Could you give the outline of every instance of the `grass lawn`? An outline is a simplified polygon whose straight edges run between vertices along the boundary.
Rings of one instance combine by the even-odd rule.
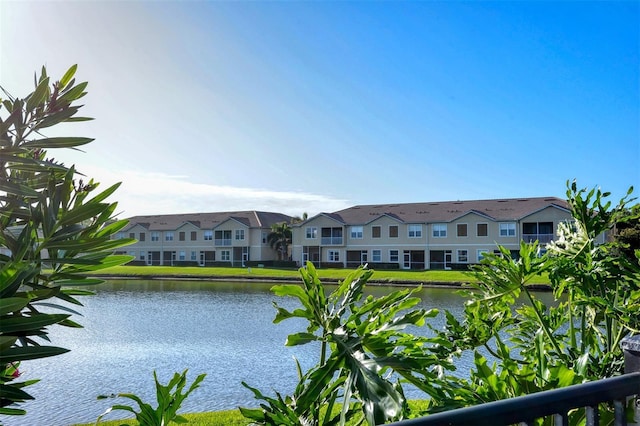
[[[141,278],[158,277],[226,279],[285,280],[300,280],[300,275],[298,269],[290,269],[259,267],[246,268],[238,267],[182,267],[160,266],[118,266],[102,270],[99,275],[115,277],[137,277]],[[431,270],[421,271],[399,270],[376,270],[369,283],[410,284],[444,284],[448,283],[455,284],[472,282],[476,279],[466,271]],[[343,280],[354,269],[342,269],[328,268],[317,270],[321,279],[329,281]],[[549,284],[548,276],[542,276],[531,283],[538,284]]]
[[[238,409],[223,411],[185,414],[181,414],[188,420],[188,425],[195,426],[245,426],[249,424],[250,420],[243,417]],[[139,424],[135,419],[124,420],[102,421],[98,425],[105,426],[119,426],[123,425],[130,426],[138,426]],[[427,406],[427,402],[423,400],[410,400],[409,407],[413,410],[424,410]],[[96,423],[88,423],[86,424],[78,424],[72,426],[92,426]],[[337,414],[339,411],[340,407],[333,408]]]
[[[211,278],[256,279],[275,280],[279,279],[296,280],[301,277],[297,269],[263,268],[254,267],[250,268],[232,267],[181,267],[159,266],[119,266],[103,270],[99,275],[143,277],[192,277]],[[430,270],[426,271],[391,270],[376,270],[370,282],[401,283],[451,283],[469,282],[474,279],[467,272],[457,271]],[[340,269],[328,268],[318,270],[320,278],[334,281],[343,279],[354,269]]]

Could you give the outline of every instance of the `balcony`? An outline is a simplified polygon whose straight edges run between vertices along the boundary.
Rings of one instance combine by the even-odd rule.
[[[343,243],[343,238],[341,237],[322,237],[321,239],[321,243],[323,246],[328,245],[342,245]]]
[[[544,244],[548,243],[552,241],[554,237],[554,234],[524,234],[523,233],[522,238],[526,243],[532,243],[536,241],[536,239],[539,243]]]
[[[232,245],[232,241],[231,238],[225,239],[227,238],[220,239],[216,238],[214,241],[214,245],[217,246],[230,246]]]

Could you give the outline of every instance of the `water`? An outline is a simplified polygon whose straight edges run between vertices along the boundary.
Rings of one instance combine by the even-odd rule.
[[[92,422],[113,403],[130,403],[123,399],[95,400],[101,394],[131,392],[155,406],[155,391],[152,372],[157,371],[160,382],[166,384],[173,373],[189,369],[188,384],[200,373],[208,373],[205,381],[184,403],[181,412],[211,411],[258,405],[252,393],[241,385],[242,380],[273,397],[275,390],[287,395],[293,391],[297,378],[293,355],[305,369],[315,364],[318,356],[319,345],[306,345],[292,348],[283,346],[287,335],[305,329],[303,320],[291,319],[276,325],[272,323],[275,313],[272,300],[289,309],[297,307],[293,298],[277,298],[268,289],[274,284],[229,282],[114,280],[94,288],[98,295],[80,298],[85,306],[78,309],[84,316],[78,319],[84,329],[53,327],[50,334],[52,343],[72,350],[60,356],[26,362],[22,364],[23,379],[40,378],[40,382],[26,389],[37,399],[24,405],[28,412],[26,416],[1,418],[6,425],[28,425],[65,426],[82,422]],[[463,299],[450,289],[422,289],[423,307],[447,309],[458,314],[462,311]],[[388,287],[370,287],[370,291],[378,295],[395,290]],[[104,420],[126,417],[118,412],[108,415]],[[444,320],[440,314],[434,325],[440,327]]]

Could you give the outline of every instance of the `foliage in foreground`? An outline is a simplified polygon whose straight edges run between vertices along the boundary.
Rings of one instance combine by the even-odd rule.
[[[46,344],[48,327],[56,324],[71,327],[81,327],[69,317],[77,311],[58,303],[81,305],[75,296],[91,294],[85,290],[63,288],[70,285],[81,286],[98,283],[102,280],[87,278],[86,273],[125,263],[131,257],[112,255],[115,248],[128,244],[130,240],[111,240],[111,236],[127,224],[113,219],[116,204],[105,201],[116,189],[118,184],[97,193],[98,184],[92,180],[77,180],[75,167],[67,167],[47,156],[47,149],[76,148],[93,140],[85,137],[43,137],[42,131],[59,123],[90,120],[75,116],[81,106],[75,105],[76,101],[85,95],[86,82],[76,84],[74,77],[76,66],[72,66],[59,81],[52,84],[44,68],[35,82],[36,89],[24,98],[14,98],[2,89],[6,98],[0,100],[0,130],[0,414],[11,415],[26,414],[17,404],[33,398],[23,388],[35,381],[19,382],[19,364],[24,361],[62,354],[67,349]]]
[[[303,307],[290,312],[276,305],[276,323],[294,316],[308,320],[307,330],[288,336],[287,345],[321,342],[318,364],[303,374],[298,364],[299,382],[293,395],[270,397],[244,383],[262,403],[258,409],[241,408],[241,413],[258,424],[285,425],[375,424],[513,397],[618,375],[623,370],[623,356],[620,346],[621,339],[640,331],[640,251],[635,253],[635,259],[620,256],[616,242],[597,244],[598,238],[615,225],[637,219],[628,207],[631,191],[615,207],[605,200],[610,195],[597,190],[580,189],[573,183],[568,186],[567,195],[574,222],[560,225],[557,239],[542,251],[538,244],[521,244],[519,258],[513,259],[508,249],[500,247],[500,254],[488,254],[474,270],[475,280],[465,292],[468,299],[462,320],[447,311],[445,330],[435,330],[432,338],[413,336],[402,331],[407,325],[422,326],[427,318],[436,315],[436,311],[412,310],[416,302],[409,291],[395,292],[384,297],[361,300],[362,290],[373,271],[360,268],[341,283],[336,292],[327,296],[312,263],[300,270],[304,286],[274,286],[275,295],[296,297]],[[402,386],[409,382],[424,391],[429,404],[420,412],[411,411],[406,403]],[[447,374],[462,353],[473,352],[474,364],[467,379],[459,379]],[[555,300],[547,306],[530,290],[541,275],[549,275]],[[570,414],[570,424],[584,423],[584,411],[576,410]],[[603,405],[600,412],[602,425],[613,421],[611,412]],[[331,409],[338,400],[345,402],[338,416]]]
[[[139,424],[146,426],[164,426],[170,424],[171,422],[183,424],[189,422],[186,418],[177,414],[184,400],[197,388],[204,379],[207,374],[200,374],[194,381],[185,393],[183,391],[186,385],[186,375],[188,370],[185,370],[180,374],[176,372],[167,385],[160,384],[155,371],[153,373],[155,383],[158,406],[154,409],[150,404],[144,402],[137,395],[129,393],[124,393],[108,396],[99,396],[98,399],[103,399],[113,397],[127,398],[135,402],[138,406],[139,412],[130,406],[119,404],[114,405],[106,410],[103,414],[98,417],[96,425],[100,424],[102,418],[109,413],[115,410],[127,411],[133,413]]]

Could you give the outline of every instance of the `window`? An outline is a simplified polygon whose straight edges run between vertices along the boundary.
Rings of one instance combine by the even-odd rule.
[[[500,223],[499,226],[499,235],[502,237],[508,237],[515,236],[516,234],[516,224],[512,222],[507,222],[509,223]]]
[[[269,235],[265,232],[262,232],[262,244],[266,244],[267,242],[267,235]]]
[[[408,237],[411,238],[421,238],[422,236],[422,226],[419,224],[412,224],[408,225]]]
[[[372,262],[381,262],[381,250],[372,250]]]
[[[340,260],[340,252],[337,250],[328,250],[328,261],[331,262],[339,262]]]
[[[460,249],[462,250],[457,250],[457,262],[460,263],[467,263],[468,261],[468,250],[464,249]]]
[[[139,235],[139,241],[144,242],[146,239],[146,234],[144,232],[140,232]]]
[[[306,227],[305,238],[310,239],[316,239],[317,237],[317,227]]]
[[[245,238],[245,230],[243,229],[237,229],[239,230],[235,230],[235,240],[244,240]]]
[[[213,240],[213,231],[211,230],[205,230],[204,233],[204,239],[205,241],[209,241]]]
[[[174,232],[172,231],[168,231],[166,232],[165,233],[165,241],[173,241],[174,239]]]
[[[197,231],[191,231],[190,236],[191,241],[196,241],[197,239]]]
[[[433,237],[436,238],[443,238],[447,237],[447,224],[433,224]]]
[[[389,253],[389,261],[392,262],[398,262],[399,260],[399,251],[397,250],[390,250]]]
[[[352,226],[351,228],[351,232],[350,234],[352,239],[362,239],[363,237],[363,227],[361,226]]]
[[[484,236],[488,236],[488,225],[485,223],[479,223],[476,225],[477,229],[477,236],[479,237]]]
[[[184,231],[180,231],[179,234],[179,241],[185,241],[185,233]]]
[[[381,227],[379,226],[373,226],[372,229],[372,238],[381,238]]]
[[[196,261],[197,259],[197,252],[195,251],[191,251],[190,254],[190,260],[192,261]]]
[[[225,250],[221,251],[221,261],[230,261],[230,251],[228,250]]]
[[[180,251],[179,254],[179,260],[182,261],[186,260],[186,255],[185,251]]]
[[[396,225],[390,225],[389,228],[389,237],[392,238],[397,238],[398,236],[398,226]]]
[[[146,252],[141,250],[139,259],[144,261],[146,258]]]
[[[154,232],[151,232],[151,241],[159,241],[159,239],[160,233],[156,231],[152,231]]]
[[[125,233],[123,232],[117,232],[116,235],[115,239],[121,239],[125,238]]]
[[[136,256],[136,252],[134,251],[130,251],[129,250],[128,255],[133,257],[134,259]]]
[[[457,236],[460,237],[467,237],[467,224],[457,224]]]
[[[130,234],[129,232],[129,238],[134,239],[135,237],[135,233],[131,232]]]

